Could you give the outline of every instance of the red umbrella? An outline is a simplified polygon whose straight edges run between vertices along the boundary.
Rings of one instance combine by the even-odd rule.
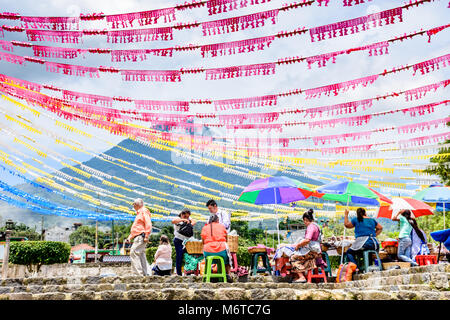
[[[428,215],[433,215],[433,208],[425,203],[421,201],[415,199],[409,198],[393,198],[392,201],[393,203],[389,205],[380,206],[377,217],[380,218],[380,217],[392,219],[392,216],[396,214],[402,210],[411,210],[412,216],[416,218],[421,216]]]

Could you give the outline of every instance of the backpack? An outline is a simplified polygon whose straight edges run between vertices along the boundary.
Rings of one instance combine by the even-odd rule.
[[[185,222],[182,223],[178,231],[178,233],[184,236],[188,237],[192,237],[194,233],[193,232],[193,228],[192,224]]]
[[[337,274],[336,279],[336,283],[351,281],[352,281],[352,276],[354,272],[357,268],[357,265],[351,262],[348,263],[340,265]]]

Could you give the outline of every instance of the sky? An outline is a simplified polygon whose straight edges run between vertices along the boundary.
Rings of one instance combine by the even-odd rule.
[[[449,28],[433,36],[430,44],[426,35],[391,44],[387,55],[369,57],[367,51],[338,56],[335,63],[328,62],[326,67],[318,68],[316,64],[309,70],[306,62],[277,66],[276,75],[247,77],[222,80],[204,80],[204,75],[185,75],[180,83],[148,82],[126,82],[121,80],[121,76],[102,73],[98,79],[70,76],[45,71],[45,66],[29,63],[21,67],[0,60],[0,73],[38,83],[49,84],[69,90],[109,96],[126,96],[138,99],[168,100],[221,99],[267,95],[300,88],[307,89],[354,79],[379,73],[386,69],[419,62],[446,54],[449,50]],[[377,28],[347,36],[316,42],[310,42],[309,33],[289,38],[276,39],[268,49],[262,51],[204,59],[198,50],[190,52],[175,52],[173,57],[150,57],[144,62],[111,62],[108,55],[88,55],[70,60],[45,58],[50,61],[88,66],[112,66],[124,69],[142,69],[157,70],[204,67],[209,68],[272,62],[282,58],[299,56],[303,57],[352,48],[386,40],[408,33],[439,26],[448,23],[448,2],[441,0],[415,7],[403,12],[403,22]],[[267,23],[264,27],[206,37],[202,36],[201,28],[174,31],[174,40],[120,44],[107,43],[105,36],[83,37],[82,48],[108,48],[115,49],[164,48],[178,45],[226,42],[275,34],[279,32],[303,27],[310,28],[358,17],[403,5],[405,1],[383,1],[375,0],[351,7],[342,7],[342,0],[331,0],[327,7],[314,5],[309,7],[280,12],[276,24]],[[241,110],[237,112],[270,112],[292,107],[309,108],[368,98],[438,82],[449,78],[449,68],[441,69],[424,75],[412,75],[412,70],[385,77],[380,77],[374,84],[341,93],[337,96],[306,100],[304,94],[280,99],[277,106]],[[141,11],[174,6],[182,1],[105,1],[10,1],[0,0],[0,12],[14,12],[30,16],[77,16],[81,13],[98,13],[111,14]],[[359,127],[341,126],[311,129],[307,126],[286,127],[282,133],[270,133],[216,130],[216,135],[263,137],[319,136],[369,130],[385,127],[405,125],[448,117],[448,107],[440,106],[434,113],[416,117],[397,113],[387,116],[373,118],[369,124]],[[285,2],[273,0],[268,3],[248,7],[218,15],[208,16],[206,7],[176,13],[177,22],[207,21],[248,14],[281,7]],[[427,94],[424,99],[408,101],[402,96],[377,102],[369,109],[348,115],[353,116],[420,105],[448,99],[448,88]],[[54,139],[42,135],[38,137],[7,120],[0,113],[0,127],[9,128],[38,140],[41,145],[78,161],[85,161],[91,157],[54,143]],[[439,128],[400,135],[395,131],[373,134],[371,138],[345,142],[340,145],[358,145],[405,139],[448,132],[448,128],[441,126]],[[121,141],[123,137],[111,135],[105,131],[74,122],[69,124],[115,144]],[[110,145],[74,134],[72,138],[96,153],[109,149]],[[20,115],[35,122],[36,118],[29,112],[21,110],[1,99],[0,110],[11,110],[10,115]],[[70,138],[64,130],[42,116],[37,119],[39,125],[61,136]],[[395,177],[416,176],[408,170],[396,170],[394,176],[376,172],[360,172],[369,175],[378,176],[381,181],[384,176]],[[31,151],[12,142],[13,138],[2,133],[0,137],[0,144],[10,145],[32,156]],[[25,34],[5,32],[4,40],[28,41]],[[208,113],[214,111],[213,106],[197,105],[190,112]],[[313,142],[301,140],[289,147],[314,148]],[[14,54],[32,56],[32,49],[14,47]],[[304,121],[303,115],[286,115],[279,120]],[[106,28],[106,22],[87,24],[82,24],[82,28]],[[302,153],[298,157],[313,158],[324,158],[320,153]],[[76,47],[72,44],[35,42],[40,45]],[[361,155],[346,154],[335,158],[361,158]],[[22,182],[8,175],[5,180],[12,184]],[[59,170],[61,165],[49,159],[48,164]],[[3,20],[2,25],[19,25],[14,21]],[[401,156],[399,152],[385,153],[386,157]],[[392,163],[403,162],[398,160],[386,161],[385,166],[392,167]],[[324,169],[336,172],[350,170],[348,168]],[[411,163],[425,164],[426,160],[407,160]],[[333,143],[323,147],[335,147],[339,144]],[[311,165],[307,170],[320,170]],[[222,114],[231,114],[237,111],[227,111]],[[124,104],[122,108],[131,108]]]

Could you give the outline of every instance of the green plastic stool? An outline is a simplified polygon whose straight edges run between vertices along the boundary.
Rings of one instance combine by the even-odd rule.
[[[325,260],[326,264],[327,264],[327,268],[324,269],[325,272],[327,277],[332,277],[332,272],[331,265],[328,254],[326,254],[328,253],[323,251],[322,254],[322,259]]]
[[[227,281],[226,276],[226,271],[224,261],[222,257],[220,256],[207,256],[206,258],[205,269],[203,277],[203,282],[210,282],[211,278],[222,278],[224,283],[228,282]],[[218,268],[218,272],[216,273],[212,273],[211,267],[212,268],[213,261],[216,261]]]
[[[268,252],[258,252],[252,254],[252,265],[251,270],[252,268],[252,276],[258,275],[256,274],[258,273],[262,273],[269,272],[269,274],[272,274],[272,268],[270,265],[269,259],[267,253]],[[258,258],[261,257],[264,265],[264,269],[258,269]]]
[[[374,254],[376,255],[376,260],[378,260],[378,265],[374,267],[376,267],[380,271],[382,271],[382,264],[381,260],[377,251],[373,250],[364,250],[362,255],[362,257],[360,253],[358,253],[358,267],[363,273],[367,273],[369,271],[369,267],[370,259],[371,255]]]

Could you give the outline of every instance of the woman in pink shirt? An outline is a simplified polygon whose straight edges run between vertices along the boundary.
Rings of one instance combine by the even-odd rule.
[[[315,268],[319,265],[326,265],[323,261],[321,255],[321,247],[320,243],[321,239],[321,232],[319,226],[313,222],[313,210],[311,209],[303,214],[303,220],[307,228],[305,236],[302,240],[295,245],[295,250],[290,257],[290,262],[292,266],[292,272],[294,276],[298,276],[295,282],[306,282],[305,276],[308,271]]]
[[[205,225],[202,229],[201,235],[203,242],[203,249],[205,258],[208,256],[221,256],[224,260],[226,271],[228,275],[230,272],[230,267],[226,244],[227,240],[227,231],[223,224],[219,223],[219,217],[214,214],[209,218],[209,223]]]
[[[172,270],[172,248],[169,242],[169,238],[165,235],[161,235],[160,240],[160,244],[154,256],[155,260],[155,265],[153,269],[154,274],[161,276],[170,275]]]

